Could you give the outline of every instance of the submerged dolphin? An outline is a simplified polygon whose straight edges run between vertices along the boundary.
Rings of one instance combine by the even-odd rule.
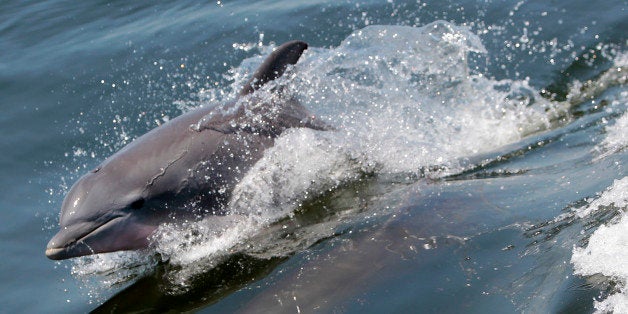
[[[130,143],[77,181],[72,187],[63,201],[60,217],[60,230],[49,242],[46,249],[46,257],[57,260],[98,253],[144,248],[150,243],[148,238],[161,223],[181,218],[196,217],[207,213],[218,215],[225,214],[224,207],[234,186],[261,157],[265,149],[273,145],[274,140],[285,128],[298,127],[307,127],[320,130],[325,129],[325,125],[314,120],[304,107],[293,99],[263,100],[253,94],[262,85],[281,76],[289,64],[295,64],[308,45],[300,41],[291,41],[280,46],[267,58],[240,92],[237,100],[222,106],[196,109],[180,116],[154,129]]]

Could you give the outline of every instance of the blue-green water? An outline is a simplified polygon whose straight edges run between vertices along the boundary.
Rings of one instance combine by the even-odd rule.
[[[428,2],[374,1],[260,1],[115,3],[27,2],[0,2],[0,191],[0,232],[3,257],[0,261],[0,301],[2,312],[175,311],[226,312],[593,312],[596,308],[627,312],[625,250],[627,187],[627,55],[628,4],[624,1],[440,1]],[[237,236],[223,235],[186,248],[163,234],[148,251],[61,262],[48,261],[43,252],[48,239],[56,232],[59,207],[69,186],[83,173],[138,136],[188,109],[230,98],[248,74],[274,46],[292,38],[307,41],[311,48],[284,82],[306,106],[338,128],[332,133],[294,131],[283,137],[239,187],[237,205],[261,211],[268,224],[238,226]],[[277,202],[264,202],[270,192],[280,196]]]

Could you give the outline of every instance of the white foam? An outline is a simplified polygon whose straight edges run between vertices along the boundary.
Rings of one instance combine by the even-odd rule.
[[[628,312],[628,291],[627,287],[628,279],[628,211],[628,176],[619,180],[615,180],[612,186],[607,189],[601,196],[577,211],[578,216],[583,217],[602,209],[619,211],[619,217],[606,224],[599,227],[590,238],[587,246],[582,248],[578,247],[574,248],[571,261],[574,266],[576,274],[586,276],[600,274],[606,276],[619,283],[619,287],[616,292],[604,300],[595,302],[595,307],[598,312],[605,313],[609,312],[622,313]]]
[[[628,147],[628,112],[625,112],[620,118],[616,120],[615,124],[611,126],[606,127],[607,135],[602,144],[609,150],[614,151],[618,151]],[[628,98],[627,94],[625,98]]]
[[[583,218],[600,209],[606,208],[612,205],[617,208],[625,208],[628,204],[628,178],[626,178],[614,181],[613,185],[606,189],[598,198],[589,200],[589,205],[573,209],[578,217]]]
[[[333,144],[326,134],[308,129],[294,129],[288,131],[276,140],[275,144],[242,180],[235,189],[229,207],[233,213],[254,213],[256,218],[260,219],[262,223],[268,223],[285,216],[294,210],[302,200],[356,178],[360,169],[357,165],[351,162],[348,155],[341,149]]]

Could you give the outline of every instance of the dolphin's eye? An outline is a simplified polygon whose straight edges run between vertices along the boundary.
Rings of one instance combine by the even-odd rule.
[[[144,203],[145,202],[143,198],[141,198],[131,203],[130,206],[133,209],[139,209],[143,207]]]

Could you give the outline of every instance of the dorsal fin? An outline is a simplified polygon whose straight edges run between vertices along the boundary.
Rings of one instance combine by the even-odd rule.
[[[308,46],[306,42],[294,40],[296,41],[290,41],[283,44],[270,54],[256,71],[252,77],[244,86],[240,92],[240,97],[251,93],[258,89],[267,82],[275,79],[281,76],[289,64],[296,64],[303,52]]]
[[[228,107],[238,106],[234,112],[224,113],[218,109],[201,118],[196,124],[192,125],[190,129],[200,132],[204,130],[211,130],[227,134],[239,132],[246,132],[275,137],[282,133],[285,129],[303,127],[319,130],[328,130],[332,128],[322,121],[318,120],[294,98],[283,98],[265,101],[260,98],[253,97],[244,99],[245,103],[234,102],[229,104]],[[283,74],[289,64],[296,64],[303,52],[308,47],[307,43],[300,41],[290,41],[280,46],[268,56],[240,92],[241,97],[252,93],[266,83],[279,77]]]

